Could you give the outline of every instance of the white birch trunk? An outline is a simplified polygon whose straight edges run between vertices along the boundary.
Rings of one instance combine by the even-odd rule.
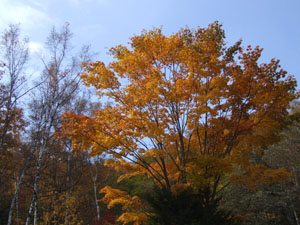
[[[90,161],[89,160],[90,168],[90,173],[92,177],[93,183],[94,194],[94,198],[96,206],[97,217],[97,221],[100,221],[100,209],[97,196],[97,185],[98,169],[96,164],[95,167],[95,175],[92,169],[92,165]]]
[[[294,215],[297,225],[300,225],[299,223],[299,219],[295,210],[293,210]]]
[[[29,158],[26,162],[21,174],[18,180],[16,185],[16,189],[10,205],[10,208],[8,216],[8,221],[7,225],[11,225],[13,211],[15,203],[16,203],[17,217],[18,219],[18,196],[20,188],[23,182],[23,179],[29,164]]]
[[[42,156],[43,156],[44,148],[41,148],[40,152],[38,157],[36,170],[35,177],[34,187],[32,200],[28,211],[28,215],[26,221],[26,225],[29,225],[30,223],[30,219],[32,215],[33,209],[34,211],[34,224],[36,225],[37,213],[37,207],[38,191],[38,187],[40,171]]]
[[[37,201],[36,199],[34,206],[34,225],[38,224],[37,223]]]
[[[100,221],[100,209],[97,196],[97,182],[96,184],[97,179],[94,179],[94,183],[93,181],[94,185],[94,194],[96,207],[97,213],[97,221]]]

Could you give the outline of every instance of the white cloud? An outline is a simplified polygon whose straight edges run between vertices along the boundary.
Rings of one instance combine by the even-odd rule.
[[[24,4],[24,2],[20,0],[1,0],[0,3],[0,28],[4,29],[3,28],[7,27],[7,24],[12,23],[19,23],[26,29],[36,28],[40,28],[45,26],[52,22],[51,18],[46,14],[41,4],[40,5],[38,1],[31,1],[31,4]]]
[[[45,11],[49,5],[49,1],[47,0],[29,0],[30,4],[34,6],[32,7],[43,9]]]
[[[77,6],[81,4],[89,3],[98,4],[106,3],[108,1],[106,0],[66,0],[72,5],[73,5]]]
[[[41,54],[44,50],[44,48],[42,44],[38,42],[34,42],[32,41],[28,43],[28,45],[30,52],[36,54],[34,53]]]

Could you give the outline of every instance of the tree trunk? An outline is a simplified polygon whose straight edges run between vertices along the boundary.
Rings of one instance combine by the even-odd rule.
[[[97,192],[97,182],[96,184],[97,179],[94,179],[93,185],[94,187],[94,194],[96,207],[97,213],[97,220],[99,223],[100,219],[100,208],[98,203]]]
[[[67,152],[68,155],[67,160],[67,197],[66,201],[68,201],[70,199],[71,195],[71,171],[70,162],[72,157],[71,152]],[[69,211],[69,204],[67,204],[67,208],[65,218],[65,224],[69,224],[69,216],[70,218]]]
[[[38,224],[37,223],[37,201],[36,199],[34,206],[34,225]]]
[[[19,196],[17,192],[16,199],[16,214],[17,224],[19,225]]]
[[[15,204],[16,202],[17,218],[18,216],[18,196],[21,185],[23,181],[23,179],[29,164],[29,160],[30,159],[26,160],[25,165],[19,178],[17,182],[16,189],[10,205],[10,208],[8,216],[8,221],[7,225],[11,225],[13,210]]]
[[[26,225],[29,225],[30,223],[30,219],[32,215],[33,209],[34,211],[34,225],[36,225],[37,209],[38,190],[39,177],[40,173],[41,162],[44,150],[44,148],[41,148],[40,152],[39,150],[39,155],[38,157],[36,170],[35,177],[34,187],[32,200],[28,211],[28,215],[26,221]]]
[[[97,196],[97,185],[98,169],[96,163],[95,166],[95,175],[92,169],[92,165],[89,159],[90,170],[90,173],[92,177],[93,182],[94,196],[95,203],[96,207],[97,217],[97,222],[101,221],[100,220],[100,209]]]
[[[293,210],[294,215],[297,225],[300,225],[299,223],[299,219],[295,210]]]

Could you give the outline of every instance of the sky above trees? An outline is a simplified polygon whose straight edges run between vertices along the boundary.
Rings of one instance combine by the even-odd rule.
[[[164,33],[168,35],[177,32],[179,28],[187,26],[191,28],[204,27],[217,20],[222,23],[226,34],[228,44],[231,44],[243,38],[243,46],[249,45],[264,47],[262,61],[265,62],[274,57],[281,60],[281,64],[289,73],[294,75],[299,82],[300,78],[300,69],[298,65],[300,60],[300,31],[299,27],[300,21],[300,2],[296,0],[283,1],[279,0],[258,0],[248,1],[230,0],[226,1],[220,0],[188,0],[184,1],[176,0],[154,0],[150,1],[142,0],[0,0],[0,30],[6,29],[8,23],[20,23],[23,33],[30,38],[30,47],[32,53],[40,52],[47,36],[52,26],[59,27],[66,22],[70,23],[70,27],[74,35],[74,45],[91,44],[93,51],[98,53],[97,59],[107,62],[111,59],[106,53],[109,48],[119,44],[126,44],[131,36],[138,34],[144,29],[149,30],[153,27],[162,27]]]
[[[292,77],[282,80],[286,70],[300,80],[299,58],[300,51],[299,28],[300,20],[298,0],[259,0],[247,1],[227,0],[181,0],[0,0],[0,216],[0,224],[30,223],[39,224],[81,222],[88,225],[95,221],[130,221],[144,223],[147,213],[155,212],[152,219],[158,221],[159,216],[170,225],[169,218],[177,218],[172,224],[191,224],[195,221],[209,220],[208,225],[220,215],[217,205],[252,223],[278,220],[278,224],[299,224],[300,218],[299,190],[300,170],[290,158],[297,159],[297,140],[285,138],[299,135],[299,102],[293,103],[296,107],[288,117],[287,109],[293,99],[299,98],[299,92],[295,93],[296,83]],[[170,206],[162,201],[155,210],[156,196],[163,196],[182,213],[164,211]],[[279,130],[293,122],[293,126],[282,132],[283,142],[276,144],[277,149],[267,147],[279,139]],[[86,85],[94,87],[100,97],[106,94],[100,101],[81,85],[80,80]],[[120,208],[108,210],[104,202],[111,206],[122,202],[124,210],[121,215]],[[104,64],[113,59],[105,53],[109,50],[115,58],[115,63]],[[100,152],[112,157],[105,164]],[[279,60],[284,69],[278,72],[278,60],[271,60],[272,56]],[[27,64],[27,42],[30,52],[30,64]],[[96,62],[90,64],[91,51],[98,53],[91,60]],[[206,209],[189,199],[205,204]],[[156,184],[167,192],[155,190]],[[291,142],[291,149],[281,148]],[[80,47],[84,44],[90,44],[92,48]],[[252,190],[247,190],[242,184],[246,184]],[[260,59],[261,48],[265,49]],[[219,196],[224,197],[224,201],[219,201]],[[191,221],[178,223],[182,219]]]

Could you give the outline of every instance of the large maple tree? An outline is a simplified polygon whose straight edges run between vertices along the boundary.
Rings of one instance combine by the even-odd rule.
[[[83,63],[85,71],[79,75],[87,86],[94,86],[99,96],[109,100],[109,104],[101,110],[96,110],[89,116],[66,113],[63,118],[65,122],[63,129],[66,136],[72,138],[74,148],[89,150],[95,155],[105,153],[112,156],[108,164],[125,171],[120,180],[127,177],[145,174],[161,186],[173,192],[177,187],[191,186],[195,188],[209,187],[211,191],[211,199],[215,198],[216,194],[224,185],[224,179],[228,181],[232,174],[235,180],[242,181],[244,172],[248,174],[247,182],[271,182],[287,174],[282,170],[270,170],[261,165],[251,165],[250,156],[256,149],[274,143],[277,139],[277,133],[286,119],[290,102],[297,97],[296,82],[292,76],[287,76],[287,72],[280,68],[279,60],[272,59],[269,63],[258,63],[262,52],[262,48],[241,47],[241,40],[230,47],[226,46],[224,31],[219,23],[215,22],[206,28],[191,29],[185,28],[170,36],[165,36],[160,29],[153,29],[132,37],[128,46],[120,45],[110,49],[110,53],[116,59],[107,65],[99,61],[92,63]]]

